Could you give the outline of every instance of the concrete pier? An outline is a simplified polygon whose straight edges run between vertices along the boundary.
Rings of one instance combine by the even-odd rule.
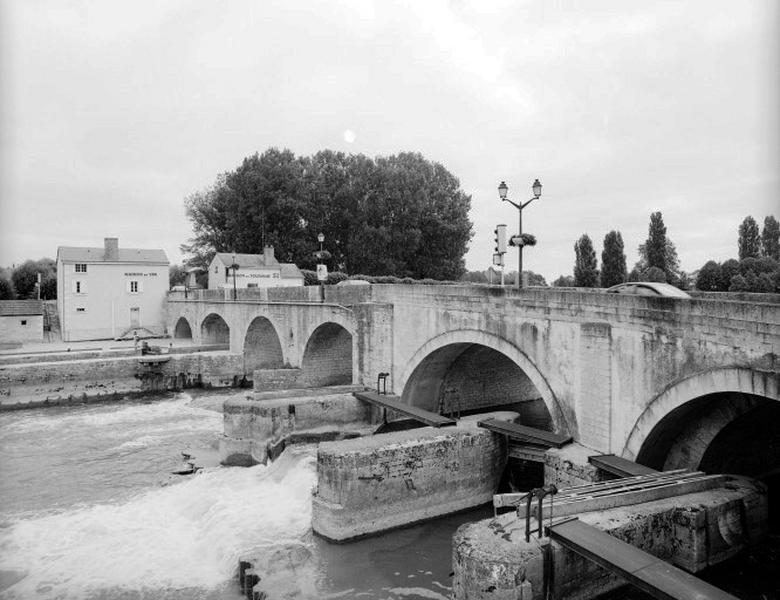
[[[428,427],[350,440],[320,444],[317,464],[318,486],[313,498],[312,528],[316,533],[332,541],[343,541],[380,532],[480,505],[490,501],[497,487],[507,459],[506,443],[504,439],[476,426],[475,421],[460,426],[437,429]]]
[[[760,541],[768,532],[768,510],[766,490],[759,482],[743,477],[723,476],[723,481],[713,489],[640,504],[578,514],[581,521],[597,527],[620,539],[686,570],[694,573],[731,557],[741,550]],[[558,600],[583,600],[594,597],[624,584],[623,580],[584,558],[546,538],[532,537],[529,543],[525,541],[525,519],[519,519],[513,511],[493,519],[463,525],[453,539],[453,600],[542,600],[545,587],[543,545],[549,543],[552,560],[552,577],[547,583]]]
[[[242,466],[265,463],[284,447],[285,440],[294,441],[295,437],[306,436],[312,441],[331,440],[370,434],[373,429],[370,408],[351,395],[358,388],[351,386],[333,386],[325,388],[282,390],[250,394],[246,398],[227,400],[223,406],[224,435],[220,443],[221,462],[225,465]]]

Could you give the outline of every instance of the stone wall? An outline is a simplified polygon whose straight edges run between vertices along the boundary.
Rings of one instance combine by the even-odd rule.
[[[496,490],[506,462],[507,453],[504,438],[472,425],[462,427],[427,428],[377,435],[371,437],[320,444],[317,463],[318,485],[313,501],[312,527],[316,533],[330,540],[340,541],[375,533],[476,506],[490,501]]]
[[[165,363],[148,369],[139,364],[139,355],[77,360],[43,362],[31,364],[0,365],[0,401],[3,409],[46,404],[55,404],[124,394],[166,390],[192,386],[221,387],[236,385],[242,379],[242,357],[221,352],[199,352],[191,354],[158,355],[170,359]]]

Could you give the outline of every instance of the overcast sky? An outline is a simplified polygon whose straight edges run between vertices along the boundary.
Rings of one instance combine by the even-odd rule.
[[[184,197],[213,183],[218,173],[234,169],[244,157],[274,146],[305,156],[325,148],[374,156],[414,150],[450,169],[472,199],[473,238],[466,260],[471,271],[490,266],[494,225],[506,222],[515,231],[518,211],[497,199],[497,184],[505,179],[515,200],[528,200],[534,177],[544,184],[543,196],[524,211],[524,230],[538,236],[538,246],[525,250],[525,267],[552,279],[573,272],[574,243],[583,232],[590,235],[600,256],[604,235],[613,228],[622,232],[630,268],[637,258],[636,247],[646,239],[650,213],[660,210],[685,270],[696,270],[707,260],[735,257],[738,225],[749,213],[761,224],[767,214],[780,218],[780,3],[775,0],[656,2],[460,0],[372,1],[136,1],[0,0],[0,266],[55,254],[59,245],[101,246],[104,236],[118,236],[122,247],[163,247],[173,263],[181,260],[179,245],[192,235],[183,207]],[[507,264],[516,266],[516,252],[509,253]]]

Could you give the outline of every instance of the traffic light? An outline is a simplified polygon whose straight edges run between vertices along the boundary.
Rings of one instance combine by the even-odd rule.
[[[504,224],[499,224],[494,231],[495,235],[495,252],[501,254],[505,253],[507,250],[507,243],[506,230],[507,226]]]

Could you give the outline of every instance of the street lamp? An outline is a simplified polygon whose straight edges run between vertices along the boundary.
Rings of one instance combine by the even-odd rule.
[[[320,287],[320,298],[321,302],[324,302],[324,284],[327,274],[323,267],[324,252],[323,251],[323,243],[325,238],[324,234],[321,232],[316,236],[320,246],[320,250],[317,254],[318,264],[317,274]]]
[[[502,201],[508,202],[518,209],[518,222],[519,226],[518,237],[520,241],[518,245],[519,256],[518,261],[518,269],[517,290],[522,288],[523,259],[522,222],[522,210],[534,200],[540,197],[542,190],[542,184],[536,178],[532,186],[533,197],[524,203],[517,203],[507,198],[508,187],[503,180],[498,187],[499,195]]]
[[[236,270],[240,267],[236,262],[236,256],[234,252],[232,255],[232,263],[229,267],[232,269],[233,277],[233,298],[234,302],[237,298],[236,285]]]

